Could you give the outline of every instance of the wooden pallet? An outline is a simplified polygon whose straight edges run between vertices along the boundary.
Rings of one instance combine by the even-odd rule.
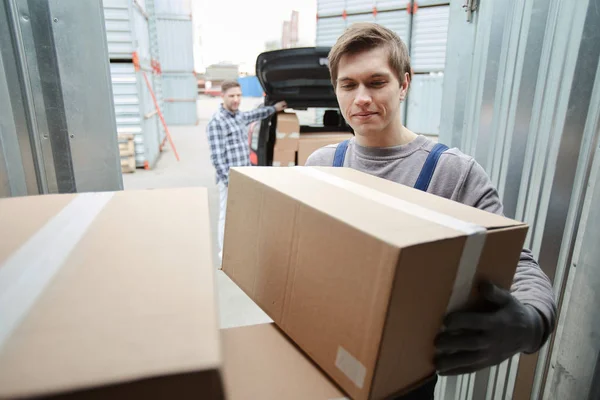
[[[121,167],[122,173],[133,173],[136,169],[135,152],[134,135],[130,134],[119,134],[118,136],[120,157],[121,157]]]

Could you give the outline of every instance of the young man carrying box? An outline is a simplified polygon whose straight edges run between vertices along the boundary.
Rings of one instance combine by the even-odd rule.
[[[455,149],[448,149],[410,131],[401,122],[400,103],[405,99],[412,75],[407,47],[395,33],[376,24],[360,23],[352,26],[338,40],[328,56],[331,78],[342,113],[357,135],[353,139],[318,150],[309,157],[306,165],[348,167],[399,183],[410,186],[493,213],[502,214],[502,205],[497,192],[483,168],[472,158]],[[435,362],[439,375],[455,375],[475,372],[486,367],[496,365],[518,353],[534,353],[545,343],[556,324],[556,307],[551,283],[529,251],[523,249],[510,293],[490,283],[484,283],[481,288],[483,296],[489,303],[490,312],[457,312],[446,317],[445,328],[436,341],[438,355]],[[401,399],[432,399],[436,380],[429,383],[405,396]]]

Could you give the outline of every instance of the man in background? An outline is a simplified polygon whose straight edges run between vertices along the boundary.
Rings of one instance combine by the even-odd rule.
[[[216,171],[216,181],[219,187],[220,199],[220,209],[218,230],[219,250],[219,256],[222,261],[224,229],[227,200],[230,167],[250,166],[250,151],[248,141],[247,125],[255,121],[267,118],[275,112],[279,112],[286,108],[286,103],[282,101],[277,103],[273,106],[262,107],[248,112],[239,111],[242,94],[240,84],[235,81],[225,81],[221,86],[222,97],[223,101],[218,111],[214,114],[209,122],[206,130],[211,152],[211,161]]]

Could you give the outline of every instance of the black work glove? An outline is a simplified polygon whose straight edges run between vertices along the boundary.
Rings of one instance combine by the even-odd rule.
[[[521,352],[530,353],[537,351],[543,337],[543,322],[539,313],[533,306],[522,304],[507,291],[488,282],[483,282],[480,287],[480,291],[486,303],[483,312],[464,311],[452,313],[446,317],[444,324],[445,330],[436,337],[436,346],[437,350],[435,364],[440,375],[456,375],[472,373],[487,367],[497,365],[516,354]]]

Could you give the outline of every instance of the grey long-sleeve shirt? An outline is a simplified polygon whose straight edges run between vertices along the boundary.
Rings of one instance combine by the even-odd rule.
[[[437,195],[496,214],[503,214],[503,207],[497,191],[483,168],[472,158],[453,148],[442,154],[427,192]],[[371,148],[358,145],[354,139],[350,141],[343,166],[348,167],[405,185],[413,187],[428,155],[435,143],[423,136],[419,136],[409,144],[385,148]],[[541,269],[529,250],[523,249],[511,290],[513,296],[523,303],[531,305],[540,313],[544,325],[542,339],[537,349],[543,345],[556,325],[556,306],[551,282]],[[336,145],[330,145],[316,151],[309,157],[306,166],[332,166]]]

